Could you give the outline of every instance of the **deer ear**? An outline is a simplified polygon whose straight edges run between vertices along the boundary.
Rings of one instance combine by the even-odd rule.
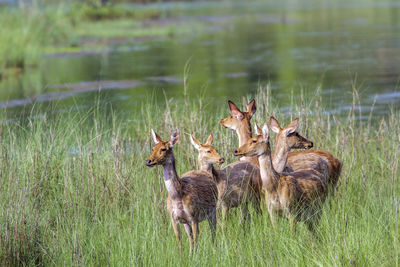
[[[254,99],[252,99],[248,105],[247,110],[247,112],[251,115],[249,116],[253,116],[256,111],[256,103]]]
[[[269,132],[268,125],[265,123],[263,126],[262,131],[263,137],[265,141],[269,141]]]
[[[179,140],[179,132],[180,131],[176,130],[171,134],[170,139],[170,141],[169,142],[171,147],[173,147]]]
[[[200,150],[201,146],[200,142],[196,139],[192,136],[194,135],[190,135],[190,140],[193,146],[198,150]]]
[[[292,133],[296,131],[294,130],[296,130],[298,125],[298,121],[299,119],[297,118],[289,124],[284,130],[285,134],[287,135]]]
[[[255,129],[255,134],[257,135],[261,135],[262,134],[262,130],[261,129],[257,124],[256,122],[254,127]]]
[[[242,120],[244,116],[243,115],[243,114],[239,109],[232,101],[228,100],[228,103],[231,115],[235,117],[240,120]]]
[[[211,132],[205,144],[208,145],[212,145],[213,141],[213,136]]]
[[[276,133],[278,133],[282,130],[277,120],[272,116],[271,115],[270,122],[271,130]]]
[[[153,138],[153,142],[154,140],[155,144],[159,144],[158,143],[163,141],[161,139],[153,129],[151,129],[151,133]]]

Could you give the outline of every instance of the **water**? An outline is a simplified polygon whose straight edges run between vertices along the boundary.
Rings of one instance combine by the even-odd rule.
[[[183,101],[183,76],[185,65],[189,67],[189,98],[204,96],[210,110],[229,100],[240,101],[242,96],[255,93],[260,86],[270,82],[274,99],[284,111],[290,103],[290,98],[303,94],[307,98],[313,98],[316,88],[321,88],[324,104],[329,112],[344,118],[352,103],[352,87],[356,86],[360,92],[361,109],[365,116],[369,114],[371,106],[375,102],[374,113],[376,118],[389,112],[390,107],[398,108],[400,104],[400,91],[398,86],[400,74],[400,2],[353,1],[289,1],[217,3],[207,2],[180,4],[183,11],[180,17],[150,22],[163,24],[177,21],[182,24],[194,21],[207,28],[181,37],[163,37],[145,38],[134,42],[121,39],[112,40],[109,45],[101,51],[86,53],[46,55],[38,68],[24,73],[17,81],[1,85],[0,107],[9,109],[11,114],[19,114],[36,101],[44,103],[57,101],[65,106],[74,105],[80,108],[89,108],[94,104],[98,89],[102,88],[102,99],[113,104],[114,109],[129,112],[138,111],[141,103],[151,94],[161,103],[165,101],[164,93],[178,101]],[[163,4],[162,9],[174,8],[173,4]],[[188,16],[187,11],[196,14]]]

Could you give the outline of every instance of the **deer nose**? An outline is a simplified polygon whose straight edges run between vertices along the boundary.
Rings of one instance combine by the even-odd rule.
[[[313,142],[310,142],[308,148],[312,148],[313,146]]]
[[[147,166],[150,166],[151,164],[151,160],[146,160],[145,162]]]
[[[237,150],[233,150],[235,151],[233,152],[236,157],[238,153],[238,151]]]
[[[219,161],[219,163],[222,163],[220,164],[224,163],[224,158],[220,158]]]

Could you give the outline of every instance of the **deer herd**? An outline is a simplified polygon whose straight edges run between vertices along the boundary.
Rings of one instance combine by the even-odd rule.
[[[184,173],[180,178],[176,172],[173,148],[179,139],[179,133],[176,129],[171,135],[168,141],[164,141],[152,129],[151,132],[155,145],[150,156],[146,161],[146,166],[162,165],[165,185],[168,192],[167,207],[179,248],[181,248],[181,237],[179,224],[183,224],[185,230],[189,238],[191,251],[196,244],[198,233],[198,224],[207,218],[214,241],[218,219],[224,221],[230,208],[241,207],[243,221],[248,217],[248,207],[250,203],[257,213],[261,213],[261,200],[264,193],[265,204],[274,228],[276,224],[276,216],[280,215],[288,219],[292,231],[296,221],[303,221],[312,232],[321,214],[321,208],[329,192],[333,193],[341,173],[342,163],[329,152],[321,150],[302,150],[290,153],[290,149],[309,149],[313,147],[313,143],[297,133],[298,119],[293,120],[287,127],[282,128],[274,117],[270,117],[269,126],[265,123],[262,128],[255,125],[255,135],[252,135],[252,129],[250,121],[256,110],[256,104],[254,99],[247,105],[247,111],[241,111],[233,102],[228,101],[231,116],[221,120],[220,124],[224,127],[236,131],[239,138],[239,148],[234,150],[234,155],[240,157],[239,161],[234,162],[221,169],[217,169],[213,165],[225,163],[224,159],[212,145],[214,137],[211,133],[204,145],[191,134],[190,139],[192,144],[198,152],[198,162],[199,170],[194,170]],[[270,142],[270,130],[276,134],[274,153],[272,154]]]

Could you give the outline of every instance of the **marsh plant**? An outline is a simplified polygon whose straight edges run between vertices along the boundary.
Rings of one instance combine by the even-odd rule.
[[[42,112],[38,106],[33,107],[29,115],[10,120],[8,110],[2,110],[0,134],[0,259],[1,265],[117,265],[121,266],[138,265],[271,265],[322,266],[345,265],[370,266],[399,266],[400,236],[399,203],[400,113],[396,110],[376,121],[361,117],[357,108],[358,94],[354,93],[354,104],[346,117],[339,119],[325,112],[319,95],[313,99],[295,99],[286,113],[279,112],[270,90],[262,87],[255,96],[258,108],[252,120],[262,125],[273,114],[284,126],[299,116],[298,132],[314,142],[314,147],[329,151],[343,162],[343,169],[334,195],[328,195],[313,236],[302,222],[298,223],[295,232],[291,232],[288,220],[278,218],[273,230],[265,205],[261,216],[250,205],[247,227],[240,223],[240,212],[231,211],[223,228],[218,225],[215,243],[206,223],[199,225],[201,237],[198,241],[196,251],[189,256],[189,240],[183,236],[181,255],[165,208],[167,193],[162,180],[162,169],[155,167],[150,169],[144,165],[153,145],[150,130],[155,127],[158,133],[168,136],[172,129],[180,129],[180,143],[174,150],[178,175],[197,168],[195,148],[190,143],[190,133],[203,140],[212,132],[214,136],[213,144],[225,159],[225,164],[235,161],[232,151],[238,146],[235,133],[222,128],[218,122],[230,113],[225,103],[209,114],[203,109],[205,99],[195,100],[188,99],[188,106],[172,100],[161,106],[149,99],[138,114],[114,113],[112,106],[103,104],[90,110],[72,109],[59,112],[55,109]],[[232,99],[237,103],[249,104],[250,96],[243,99]],[[272,144],[275,137],[271,134]]]

